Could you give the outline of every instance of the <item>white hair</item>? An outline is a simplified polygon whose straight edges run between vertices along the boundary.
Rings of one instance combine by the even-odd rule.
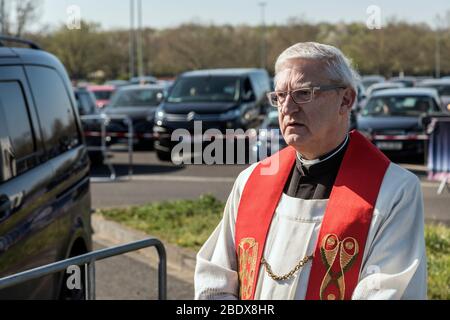
[[[276,83],[279,72],[283,70],[283,66],[286,61],[292,59],[307,59],[321,61],[325,63],[325,71],[327,76],[332,83],[342,84],[350,87],[357,93],[357,81],[359,76],[352,66],[351,61],[337,48],[333,46],[314,42],[301,42],[293,45],[282,52],[277,59],[275,66],[275,83]]]

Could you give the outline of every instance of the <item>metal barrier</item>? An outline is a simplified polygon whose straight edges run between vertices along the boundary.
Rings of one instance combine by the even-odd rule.
[[[167,282],[166,259],[166,254],[164,246],[161,241],[155,238],[150,238],[123,245],[99,250],[57,262],[15,274],[5,277],[0,279],[0,289],[2,289],[44,276],[65,270],[70,266],[79,265],[85,265],[86,270],[85,283],[86,295],[85,293],[86,300],[95,300],[95,261],[102,260],[114,256],[120,255],[129,252],[149,247],[156,247],[159,258],[158,271],[158,298],[161,300],[167,300]]]
[[[108,151],[112,149],[106,145],[107,140],[107,136],[106,127],[109,124],[110,120],[124,120],[124,124],[126,124],[128,128],[128,134],[124,134],[128,139],[128,145],[126,149],[120,149],[121,150],[128,150],[128,179],[131,180],[133,173],[133,142],[134,132],[133,123],[132,119],[128,116],[124,115],[108,115],[103,113],[98,115],[84,115],[80,117],[82,121],[96,120],[100,120],[101,124],[101,128],[100,132],[94,131],[90,131],[91,136],[100,136],[101,140],[101,146],[87,146],[87,151],[101,151],[103,156],[104,162],[107,166],[110,171],[110,177],[105,179],[103,178],[97,178],[91,177],[91,182],[104,182],[115,181],[117,180],[117,176],[113,166],[108,159]],[[114,150],[118,151],[119,149],[116,148]]]

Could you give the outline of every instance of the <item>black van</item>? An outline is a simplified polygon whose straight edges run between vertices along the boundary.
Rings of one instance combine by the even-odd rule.
[[[270,77],[265,69],[242,69],[216,69],[185,72],[179,76],[171,88],[168,95],[162,105],[156,110],[154,131],[155,139],[155,148],[159,159],[169,161],[171,157],[171,151],[174,144],[171,140],[171,133],[176,129],[182,128],[193,132],[194,121],[201,121],[203,131],[213,128],[225,133],[226,129],[246,129],[256,127],[261,121],[261,116],[267,112],[269,105],[265,94],[270,91]]]
[[[91,206],[89,179],[89,161],[82,134],[81,125],[71,84],[63,66],[56,57],[40,49],[37,45],[25,40],[0,36],[0,278],[90,251],[92,246],[91,237],[92,231],[90,222]],[[13,287],[0,290],[0,299],[41,299],[74,298],[82,294],[82,290],[65,290],[65,273],[58,273],[24,283]],[[31,48],[6,47],[7,44],[25,45]]]

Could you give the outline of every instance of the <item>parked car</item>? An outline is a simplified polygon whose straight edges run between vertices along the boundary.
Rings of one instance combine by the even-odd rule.
[[[129,81],[125,80],[109,80],[104,83],[105,85],[114,86],[116,88],[124,86],[129,85]]]
[[[129,80],[129,84],[132,85],[137,85],[154,84],[158,84],[158,79],[152,76],[137,76],[139,77],[134,77]]]
[[[96,100],[95,95],[84,87],[79,87],[81,88],[74,88],[74,93],[77,104],[78,111],[80,116],[98,114],[98,112],[96,106]]]
[[[389,80],[389,82],[400,83],[404,84],[405,87],[414,87],[417,81],[415,77],[409,76],[403,76],[401,77],[391,77]]]
[[[21,39],[0,36],[0,278],[88,252],[92,247],[92,232],[90,219],[91,207],[89,176],[89,160],[83,138],[80,121],[70,81],[64,67],[56,57],[42,50],[34,43]],[[66,274],[62,272],[53,274],[0,290],[0,299],[66,299],[83,297],[84,287],[80,290],[68,290],[66,286]],[[17,43],[31,48],[6,47]]]
[[[113,97],[110,104],[104,110],[105,114],[111,116],[128,116],[132,122],[134,132],[133,143],[138,147],[149,148],[153,148],[153,127],[156,108],[159,106],[163,99],[166,91],[166,87],[161,85],[129,85],[131,86],[121,87]],[[128,143],[128,132],[129,128],[123,119],[112,119],[106,128],[107,132],[111,139],[111,143]]]
[[[387,89],[391,89],[402,88],[406,86],[403,83],[399,82],[383,82],[381,83],[376,83],[368,87],[366,92],[368,97],[369,96],[372,95],[374,92]]]
[[[436,90],[432,89],[412,88],[403,88],[401,89],[391,89],[375,92],[370,98],[357,118],[357,128],[371,140],[380,149],[388,154],[407,155],[414,155],[423,154],[424,150],[425,131],[423,123],[423,119],[433,113],[442,112],[439,102],[439,97]]]
[[[92,165],[98,165],[103,164],[104,158],[104,153],[100,149],[102,144],[100,132],[101,130],[101,119],[86,119],[86,117],[95,116],[99,116],[99,111],[96,105],[95,95],[84,87],[79,88],[75,88],[74,93],[83,129],[83,133],[88,150],[88,154]],[[104,144],[109,144],[106,140]]]
[[[433,79],[425,80],[421,82],[417,85],[418,87],[429,88],[433,88],[437,90],[441,100],[441,103],[442,107],[448,111],[450,111],[450,78],[448,79]]]
[[[114,93],[116,91],[116,87],[109,85],[89,85],[88,87],[87,85],[87,90],[93,93],[95,97],[96,101],[96,106],[101,109],[102,108],[109,104],[111,97]]]
[[[186,72],[180,75],[172,87],[167,98],[156,112],[154,129],[155,139],[155,149],[160,160],[170,161],[172,149],[176,142],[171,142],[171,135],[174,130],[181,128],[193,133],[195,121],[201,121],[203,131],[213,128],[225,133],[226,129],[243,129],[254,128],[261,123],[260,116],[266,113],[270,107],[265,94],[270,90],[270,81],[267,71],[263,69],[213,69]]]
[[[363,85],[365,89],[366,89],[373,84],[383,82],[385,81],[385,77],[380,75],[365,75],[361,77],[361,82]]]
[[[367,98],[366,90],[363,85],[361,81],[358,81],[356,87],[357,91],[356,100],[350,112],[350,130],[352,130],[356,128],[356,119],[357,115],[363,107],[366,102]]]

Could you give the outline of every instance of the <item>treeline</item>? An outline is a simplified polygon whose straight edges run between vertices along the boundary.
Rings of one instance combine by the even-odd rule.
[[[381,74],[387,76],[395,76],[399,74],[431,76],[435,73],[437,47],[440,53],[440,75],[450,74],[450,27],[442,28],[438,32],[432,29],[426,24],[415,24],[398,21],[391,21],[380,30],[370,30],[363,23],[337,24],[319,23],[315,24],[293,20],[284,25],[266,26],[264,30],[259,27],[246,26],[185,24],[177,27],[159,30],[148,28],[142,31],[144,66],[145,73],[157,76],[168,77],[174,76],[186,70],[222,67],[260,67],[262,63],[261,54],[262,40],[264,34],[265,52],[265,65],[269,72],[273,73],[275,59],[285,48],[297,42],[306,41],[316,41],[337,46],[352,59],[358,71],[362,74]],[[30,34],[26,36],[37,41],[47,50],[58,56],[64,64],[73,79],[91,79],[94,73],[106,79],[129,79],[129,40],[130,34],[128,30],[102,30],[98,24],[82,22],[80,30],[70,30],[63,26],[56,30],[45,34]]]

